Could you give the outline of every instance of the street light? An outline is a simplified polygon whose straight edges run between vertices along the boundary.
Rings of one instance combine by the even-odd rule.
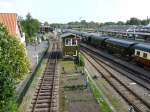
[[[79,18],[80,24],[80,32],[81,30],[81,21],[82,17]]]

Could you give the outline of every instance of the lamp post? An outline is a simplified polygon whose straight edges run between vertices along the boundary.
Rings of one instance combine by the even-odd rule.
[[[80,24],[80,32],[81,30],[81,21],[82,17],[79,18]]]

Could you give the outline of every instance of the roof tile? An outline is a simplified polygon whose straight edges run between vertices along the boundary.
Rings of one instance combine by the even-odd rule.
[[[15,13],[0,13],[0,23],[4,24],[7,28],[10,34],[16,36],[16,26],[17,18],[17,14]]]

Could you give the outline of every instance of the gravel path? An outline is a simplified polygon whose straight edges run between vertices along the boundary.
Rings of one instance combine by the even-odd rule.
[[[27,52],[31,65],[32,68],[36,66],[37,62],[37,54],[39,59],[40,59],[40,56],[41,58],[43,52],[44,52],[48,45],[48,42],[47,41],[43,41],[35,47],[34,45],[29,45],[25,48],[27,48]]]

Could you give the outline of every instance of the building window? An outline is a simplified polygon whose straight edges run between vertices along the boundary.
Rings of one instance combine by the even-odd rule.
[[[71,45],[71,39],[65,39],[65,45]]]
[[[140,51],[137,51],[136,55],[137,53],[137,56],[140,56]]]
[[[143,53],[143,57],[146,58],[147,58],[147,53]]]
[[[77,45],[77,40],[72,39],[72,45]]]

